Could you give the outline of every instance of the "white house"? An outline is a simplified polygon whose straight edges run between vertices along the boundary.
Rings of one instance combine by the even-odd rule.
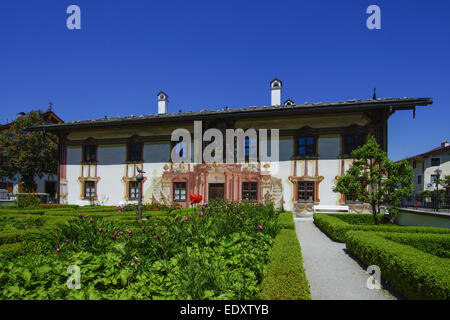
[[[125,201],[135,201],[137,196],[136,168],[141,168],[146,172],[143,187],[144,202],[179,203],[185,207],[189,206],[189,194],[201,194],[206,201],[216,198],[223,198],[235,200],[251,199],[259,201],[271,198],[279,208],[281,206],[298,214],[311,214],[315,204],[338,205],[349,203],[352,211],[361,212],[371,210],[367,205],[351,203],[343,196],[332,191],[337,177],[343,175],[353,161],[349,155],[351,151],[364,143],[369,134],[373,134],[383,149],[387,151],[388,123],[389,116],[399,110],[410,110],[432,104],[432,98],[375,99],[296,104],[290,99],[281,104],[282,82],[275,78],[270,84],[271,106],[176,113],[168,113],[168,96],[163,92],[158,93],[151,115],[134,116],[51,124],[34,128],[58,134],[60,143],[59,198],[60,203],[88,204],[93,200],[105,204],[116,205]],[[194,121],[202,121],[202,132],[214,127],[224,133],[228,129],[279,129],[279,161],[262,161],[234,163],[172,163],[171,148],[179,144],[170,140],[173,130],[183,128],[194,134]],[[245,154],[249,153],[251,142],[249,136],[245,141]]]

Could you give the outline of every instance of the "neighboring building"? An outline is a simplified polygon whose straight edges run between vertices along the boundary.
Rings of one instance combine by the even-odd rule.
[[[33,192],[39,194],[48,194],[48,196],[42,198],[49,201],[56,201],[57,197],[58,181],[58,175],[52,174],[45,174],[40,178],[35,176],[35,186]],[[20,176],[18,173],[12,180],[4,177],[0,177],[0,190],[6,190],[6,192],[2,192],[3,198],[4,198],[6,194],[8,198],[12,198],[18,193],[23,193],[22,184],[20,181]],[[57,124],[61,124],[65,122],[57,116],[52,110],[50,105],[49,109],[43,114],[44,121],[42,125]],[[6,130],[10,127],[11,123],[9,123],[4,125],[0,125],[0,133]],[[2,164],[8,161],[8,159],[4,157],[0,157],[0,163]],[[24,113],[21,114],[25,115]]]
[[[418,106],[432,105],[432,98],[415,98],[354,100],[331,103],[327,102],[298,105],[289,99],[282,106],[281,101],[282,81],[275,79],[270,83],[271,95],[271,106],[192,112],[168,113],[168,97],[163,91],[158,94],[158,107],[153,115],[111,118],[46,125],[33,129],[47,131],[58,135],[60,143],[59,202],[86,205],[94,200],[102,204],[116,205],[127,201],[136,202],[137,192],[136,168],[144,169],[146,179],[143,183],[144,202],[179,203],[185,207],[189,206],[189,194],[201,194],[206,201],[216,198],[224,198],[233,200],[252,199],[259,201],[272,199],[276,205],[299,214],[311,214],[314,204],[338,205],[347,203],[345,197],[332,191],[337,177],[343,175],[353,161],[350,156],[351,151],[365,143],[369,134],[373,134],[383,149],[387,151],[388,119],[396,110],[413,110]],[[234,164],[216,164],[196,163],[176,164],[171,162],[171,134],[175,129],[184,128],[193,133],[195,120],[202,120],[203,131],[214,127],[225,133],[225,129],[279,129],[279,163],[259,161]],[[352,210],[358,212],[371,210],[368,205],[351,203]],[[250,146],[249,139],[245,139],[246,155]]]
[[[441,179],[450,174],[450,143],[447,141],[443,141],[441,145],[427,152],[411,157],[407,158],[408,162],[412,166],[414,175],[413,181],[414,183],[414,196],[417,198],[422,191],[428,190],[432,191],[436,190],[435,180],[436,176],[435,170],[439,169],[442,171],[440,175]],[[447,192],[449,190],[449,186],[443,186],[439,185],[439,189],[447,188]]]

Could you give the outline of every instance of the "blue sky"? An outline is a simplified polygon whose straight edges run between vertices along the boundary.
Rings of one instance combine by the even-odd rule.
[[[449,1],[348,1],[298,1],[234,1],[160,1],[44,0],[36,1],[0,1],[0,124],[15,117],[16,113],[38,108],[46,109],[49,101],[53,102],[55,112],[66,121],[92,119],[107,116],[152,114],[157,112],[156,94],[163,89],[169,96],[169,112],[222,108],[226,106],[232,108],[270,104],[269,82],[276,76],[283,81],[283,101],[289,97],[297,103],[370,98],[376,85],[378,97],[433,97],[434,105],[427,107],[419,107],[414,120],[410,111],[396,112],[389,121],[389,154],[394,160],[424,152],[439,145],[443,140],[450,139],[449,111],[450,91],[450,42]],[[68,30],[66,26],[66,7],[76,3],[81,9],[81,30]],[[367,7],[373,3],[381,7],[382,30],[366,29]]]

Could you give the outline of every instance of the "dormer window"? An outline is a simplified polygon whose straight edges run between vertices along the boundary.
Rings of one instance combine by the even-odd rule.
[[[97,147],[98,146],[89,144],[84,146],[84,156],[83,161],[89,163],[98,161],[97,160]]]

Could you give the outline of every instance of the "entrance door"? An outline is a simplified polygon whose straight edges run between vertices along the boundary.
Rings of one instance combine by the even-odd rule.
[[[225,186],[222,182],[222,184],[212,183],[213,184],[209,184],[209,200],[220,199],[224,199],[224,194]]]

